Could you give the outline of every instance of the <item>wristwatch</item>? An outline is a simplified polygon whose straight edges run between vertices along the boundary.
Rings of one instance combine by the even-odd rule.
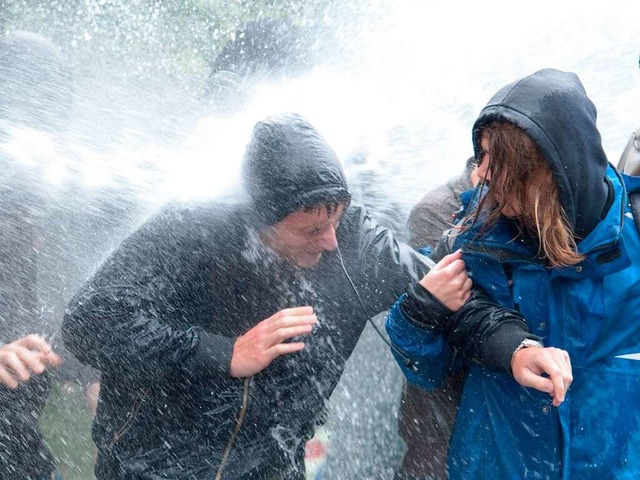
[[[516,348],[513,352],[512,355],[510,364],[512,364],[516,353],[518,352],[524,348],[534,347],[538,347],[543,348],[544,344],[541,342],[537,340],[531,339],[524,339]]]

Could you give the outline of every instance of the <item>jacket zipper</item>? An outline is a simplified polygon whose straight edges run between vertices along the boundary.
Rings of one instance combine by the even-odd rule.
[[[246,377],[243,382],[243,393],[242,404],[234,430],[226,446],[218,469],[214,480],[221,480],[224,469],[226,466],[231,449],[242,427],[244,419],[246,415],[248,404],[248,394],[250,381],[252,377]]]
[[[124,423],[118,432],[115,433],[111,442],[109,446],[110,451],[118,442],[129,430],[133,424],[148,394],[148,388],[143,388],[137,396],[129,413],[128,418]]]

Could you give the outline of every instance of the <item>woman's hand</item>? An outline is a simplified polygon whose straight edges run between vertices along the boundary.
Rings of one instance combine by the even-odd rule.
[[[573,380],[571,362],[567,351],[556,348],[529,347],[518,350],[513,356],[511,364],[513,376],[517,382],[526,387],[530,387],[549,394],[553,399],[553,405],[558,406],[564,401],[566,393]]]

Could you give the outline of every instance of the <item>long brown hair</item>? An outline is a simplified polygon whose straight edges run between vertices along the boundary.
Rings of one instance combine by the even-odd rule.
[[[530,137],[520,128],[508,122],[494,122],[482,127],[478,138],[488,138],[490,182],[485,182],[489,190],[470,217],[476,222],[481,212],[486,209],[488,216],[480,231],[481,234],[496,223],[507,204],[515,205],[521,213],[515,218],[521,235],[525,231],[536,236],[539,244],[537,255],[551,267],[574,265],[581,262],[585,257],[577,252],[577,245],[560,201],[558,189],[546,160]],[[483,158],[478,158],[478,163],[482,162]]]

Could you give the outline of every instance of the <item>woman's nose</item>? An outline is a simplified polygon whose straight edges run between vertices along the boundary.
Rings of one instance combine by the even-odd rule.
[[[488,168],[489,163],[486,158],[479,166],[478,168],[477,175],[484,181],[490,181],[491,177],[491,174]]]

